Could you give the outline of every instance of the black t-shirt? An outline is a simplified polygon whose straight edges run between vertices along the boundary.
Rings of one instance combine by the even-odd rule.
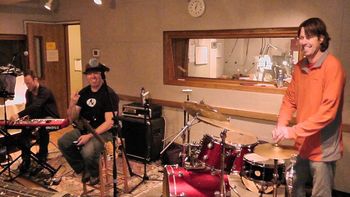
[[[119,99],[118,95],[114,91],[112,88],[108,87],[109,96],[106,92],[106,89],[104,85],[96,92],[92,92],[90,86],[83,88],[79,93],[80,97],[77,103],[77,105],[81,107],[80,116],[84,118],[89,121],[90,125],[94,128],[96,128],[100,125],[105,121],[105,115],[104,117],[105,112],[114,112],[118,111]]]

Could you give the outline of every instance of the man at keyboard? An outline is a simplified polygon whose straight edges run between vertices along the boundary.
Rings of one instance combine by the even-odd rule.
[[[25,109],[21,111],[17,114],[12,115],[10,118],[10,124],[16,121],[21,118],[28,117],[32,119],[60,118],[59,117],[55,98],[52,92],[47,87],[40,85],[39,80],[35,72],[31,70],[27,70],[29,71],[24,72],[24,83],[26,84],[27,88],[25,95],[26,100]],[[30,168],[30,160],[31,136],[34,129],[22,129],[21,136],[18,143],[21,145],[17,146],[21,149],[22,153],[22,162],[19,168],[21,173],[26,173]],[[39,150],[36,156],[40,162],[44,162],[47,160],[48,152],[49,136],[49,132],[43,127],[38,128],[39,144]]]

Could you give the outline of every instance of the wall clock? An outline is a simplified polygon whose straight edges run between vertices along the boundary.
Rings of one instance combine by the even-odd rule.
[[[188,4],[188,11],[191,16],[195,17],[199,17],[203,15],[205,11],[205,4],[204,0],[190,0],[190,2]]]

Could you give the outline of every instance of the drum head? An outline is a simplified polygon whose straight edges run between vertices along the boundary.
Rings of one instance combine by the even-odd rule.
[[[262,166],[270,168],[273,168],[274,166],[274,161],[271,159],[269,159],[262,157],[255,153],[251,153],[244,155],[244,160],[250,163],[253,163],[259,165],[257,166]],[[278,165],[284,164],[284,160],[278,160]]]
[[[245,155],[244,156],[244,160],[249,162],[252,163],[260,163],[260,164],[264,163],[267,159],[258,155],[254,153],[249,153]]]
[[[262,186],[262,184],[252,181],[248,179],[243,176],[241,176],[241,180],[245,187],[250,191],[251,191],[255,193],[261,193],[261,192],[265,194],[268,194],[272,192],[273,190],[273,186],[269,185],[270,186]]]

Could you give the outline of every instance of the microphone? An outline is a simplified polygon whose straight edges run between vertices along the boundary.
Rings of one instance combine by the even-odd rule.
[[[100,68],[102,72],[106,72],[104,71],[108,72],[110,70],[109,67],[108,67],[101,63],[95,58],[91,58],[89,61],[88,65],[92,68]]]
[[[12,57],[11,64],[13,64],[18,55],[22,54],[20,53],[22,52],[16,52],[18,53],[14,53]],[[22,53],[25,57],[29,55],[28,51],[23,51],[23,53]]]

